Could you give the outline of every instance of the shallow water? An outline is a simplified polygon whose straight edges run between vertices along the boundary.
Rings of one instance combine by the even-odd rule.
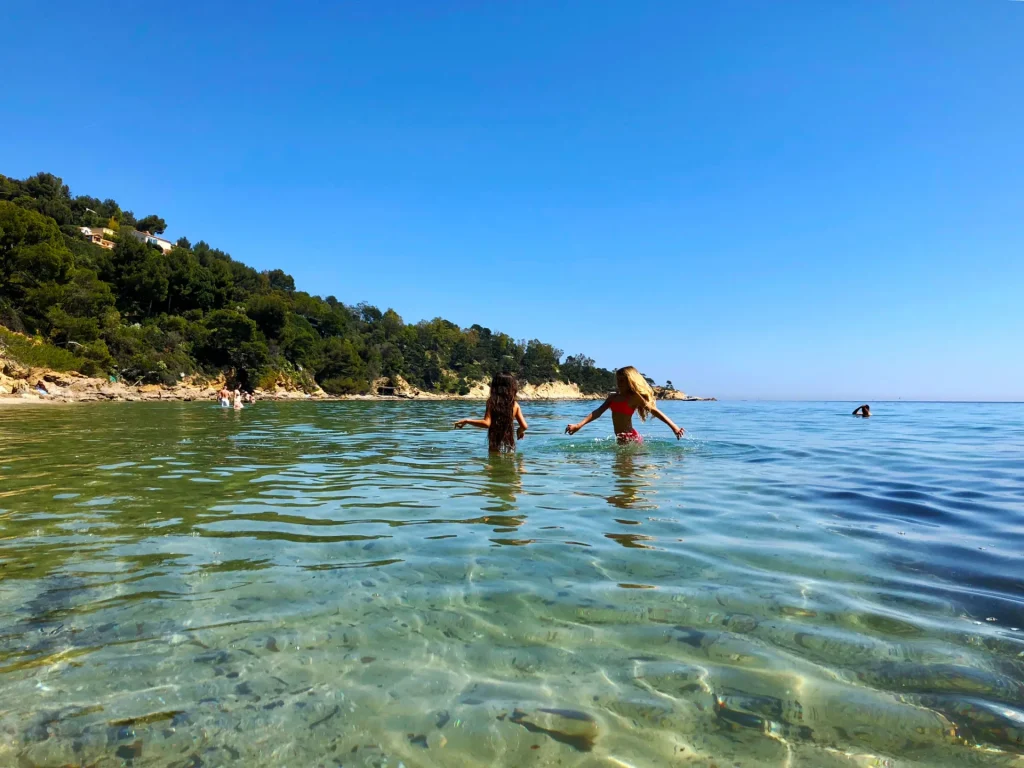
[[[667,403],[664,407],[689,433],[680,443],[661,424],[645,425],[646,445],[620,447],[606,437],[607,419],[570,438],[559,433],[589,409],[586,403],[524,404],[531,431],[515,457],[487,457],[483,433],[449,431],[448,422],[479,410],[461,403],[260,403],[238,414],[205,404],[126,404],[0,411],[0,765],[269,766],[1022,766],[1024,758],[1024,405],[877,404],[871,421],[851,418],[848,404]]]

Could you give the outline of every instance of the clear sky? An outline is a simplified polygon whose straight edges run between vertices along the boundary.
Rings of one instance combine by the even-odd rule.
[[[203,240],[260,269],[285,267],[304,291],[394,308],[408,321],[441,316],[588,353],[604,366],[634,365],[689,392],[723,397],[881,399],[1024,399],[1024,3],[1007,0],[600,0],[265,2],[48,2],[3,3],[0,114],[0,173],[20,178],[44,169],[63,177],[74,193],[114,198],[140,216],[156,212],[169,222],[168,236]]]

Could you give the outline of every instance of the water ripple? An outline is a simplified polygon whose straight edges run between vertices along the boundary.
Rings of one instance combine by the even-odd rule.
[[[0,443],[0,732],[0,764],[254,765],[571,766],[757,765],[762,766],[1018,766],[1024,756],[1024,405],[879,404],[871,421],[852,419],[845,404],[666,404],[690,436],[680,443],[648,424],[644,446],[619,446],[596,426],[569,439],[560,432],[587,404],[527,403],[532,432],[515,457],[488,457],[481,433],[449,431],[464,405],[448,403],[261,404],[236,414],[203,404],[161,403],[5,411]]]

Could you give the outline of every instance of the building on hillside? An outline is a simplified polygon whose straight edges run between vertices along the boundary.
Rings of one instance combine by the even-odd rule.
[[[87,227],[83,226],[78,228],[86,237],[90,237],[94,235],[102,235],[106,240],[112,237],[117,233],[113,230],[105,226],[101,226]]]
[[[161,249],[164,253],[168,253],[174,246],[172,242],[152,234],[146,231],[131,230],[131,234],[137,239],[146,243],[155,245]]]
[[[114,230],[106,227],[84,227],[78,227],[83,235],[93,243],[103,248],[113,250],[114,244],[109,238],[115,235]]]

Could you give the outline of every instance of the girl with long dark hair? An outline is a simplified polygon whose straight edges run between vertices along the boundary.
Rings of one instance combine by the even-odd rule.
[[[515,452],[516,439],[524,439],[528,425],[516,400],[518,386],[515,378],[506,372],[494,376],[491,382],[489,397],[487,401],[484,419],[464,419],[454,422],[454,428],[460,429],[467,425],[488,430],[489,452]]]

